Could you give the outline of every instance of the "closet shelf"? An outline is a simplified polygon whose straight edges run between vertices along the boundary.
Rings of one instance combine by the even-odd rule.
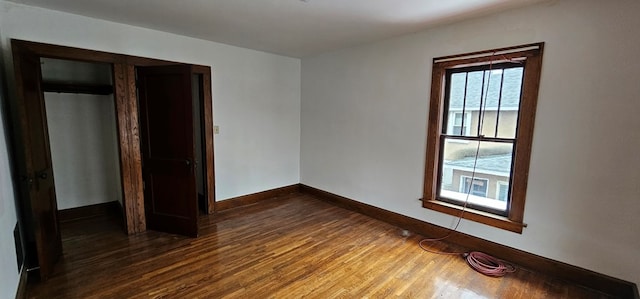
[[[42,82],[42,87],[44,92],[72,93],[87,94],[104,95],[108,95],[113,93],[113,86],[106,84],[94,84],[78,83],[56,82]]]

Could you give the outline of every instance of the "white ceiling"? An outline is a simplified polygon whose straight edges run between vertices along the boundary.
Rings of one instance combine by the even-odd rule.
[[[432,26],[488,14],[545,0],[79,0],[78,0],[10,0],[10,1],[83,15],[222,43],[294,57],[302,57],[419,31]]]

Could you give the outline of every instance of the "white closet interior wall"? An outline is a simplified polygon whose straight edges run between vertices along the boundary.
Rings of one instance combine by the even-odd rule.
[[[45,92],[44,93],[58,209],[67,209],[114,201],[119,201],[122,205],[122,198],[115,107],[113,94],[103,95],[72,93]],[[112,70],[110,64],[103,64],[64,60],[41,58],[41,65],[43,82],[61,82],[79,84],[112,84]]]

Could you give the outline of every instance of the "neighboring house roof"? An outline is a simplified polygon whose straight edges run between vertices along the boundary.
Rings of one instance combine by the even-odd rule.
[[[474,166],[474,162],[475,164],[476,172],[481,173],[491,172],[496,173],[506,173],[507,175],[510,173],[512,156],[509,154],[501,154],[499,155],[479,156],[476,164],[475,157],[468,157],[457,160],[445,161],[444,164],[453,168],[464,168],[464,170],[473,171]]]
[[[513,110],[519,107],[521,92],[521,86],[523,71],[523,67],[515,67],[502,70],[465,72],[452,74],[451,79],[450,103],[449,110],[462,110],[465,96],[465,77],[467,77],[467,83],[466,102],[464,106],[465,110],[479,110],[481,98],[483,102],[483,108],[489,110],[496,110],[500,100],[500,109],[509,110]],[[504,77],[502,84],[502,96],[500,99],[500,83],[503,75]],[[484,77],[484,91],[483,88],[483,72],[485,73]],[[489,85],[487,89],[487,81]]]

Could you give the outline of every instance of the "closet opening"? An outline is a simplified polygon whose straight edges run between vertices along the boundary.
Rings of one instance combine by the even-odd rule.
[[[112,64],[48,58],[41,57],[40,61],[43,96],[45,107],[52,165],[55,176],[55,191],[59,222],[71,222],[79,219],[94,218],[98,221],[115,221],[124,231],[124,221],[122,215],[123,199],[118,142],[118,135],[115,103],[113,91],[113,75]],[[70,237],[63,234],[62,239]]]

